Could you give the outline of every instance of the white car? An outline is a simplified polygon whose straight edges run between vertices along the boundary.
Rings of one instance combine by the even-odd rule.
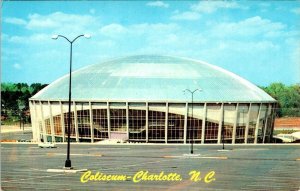
[[[41,142],[43,143],[39,143],[38,146],[41,148],[56,148],[56,145],[54,143],[48,142]]]
[[[290,143],[296,140],[291,134],[279,134],[275,136],[272,137],[279,139],[280,139],[285,143]]]

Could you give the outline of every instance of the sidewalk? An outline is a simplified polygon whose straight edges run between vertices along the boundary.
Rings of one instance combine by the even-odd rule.
[[[1,125],[1,134],[4,133],[17,132],[21,132],[23,131],[23,127],[22,126],[21,130],[19,126],[7,125]],[[24,127],[24,131],[32,131],[32,127],[31,126],[29,127],[25,126],[27,127]]]

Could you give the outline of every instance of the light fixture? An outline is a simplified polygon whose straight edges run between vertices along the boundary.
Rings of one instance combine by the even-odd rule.
[[[52,35],[52,37],[51,38],[55,40],[58,39],[58,35]]]
[[[84,37],[88,39],[92,37],[91,36],[90,34],[84,34]]]

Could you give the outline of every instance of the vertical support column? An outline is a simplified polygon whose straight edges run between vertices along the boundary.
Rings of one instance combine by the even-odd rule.
[[[205,103],[204,105],[203,114],[202,125],[202,129],[201,133],[202,131],[201,138],[201,144],[204,144],[205,138],[205,129],[207,114],[207,103]]]
[[[129,105],[127,101],[126,103],[126,127],[127,137],[129,140]]]
[[[257,144],[258,132],[259,122],[262,105],[262,102],[260,105],[258,114],[256,124],[255,131],[254,144]]]
[[[264,128],[263,137],[263,143],[265,143],[266,129],[267,131],[269,117],[268,114],[270,106],[269,104],[268,104],[265,114],[265,118],[264,116],[265,120]]]
[[[39,101],[41,112],[42,125],[43,131],[43,138],[44,142],[47,142],[47,139],[46,132],[47,134],[46,130],[44,116],[42,103],[43,102]]]
[[[184,121],[184,144],[188,143],[187,142],[187,126],[188,112],[188,103],[186,103],[186,109]]]
[[[93,114],[92,105],[90,101],[89,103],[89,115],[90,113],[89,117],[90,121],[90,125],[91,139],[91,143],[94,143],[94,134],[93,119]]]
[[[148,133],[148,128],[149,124],[148,120],[149,110],[148,102],[146,102],[146,125],[145,123],[146,127],[145,126],[146,130],[146,143],[148,143],[148,138],[149,140],[148,136],[149,138]]]
[[[248,137],[249,127],[250,115],[252,103],[251,105],[251,102],[248,108],[248,111],[246,120],[246,124],[245,135],[244,134],[245,140],[245,144],[249,143],[248,142]]]
[[[218,139],[217,143],[220,144],[221,142],[222,129],[223,123],[224,108],[224,103],[222,103],[221,108],[219,121],[218,132]]]
[[[63,142],[65,142],[65,128],[64,115],[62,102],[60,100],[61,115],[60,113],[61,117],[61,126],[62,132]]]
[[[33,106],[34,114],[35,117],[32,120],[32,124],[33,138],[35,141],[40,142],[41,139],[40,134],[40,129],[38,123],[37,125],[38,121],[37,112],[36,105],[36,101],[32,101]]]
[[[270,134],[270,140],[268,141],[271,141],[273,137],[274,123],[276,115],[276,109],[277,105],[278,104],[274,103],[272,105],[272,111],[271,116],[272,114],[272,119],[270,129],[271,127]]]
[[[235,116],[234,121],[232,136],[232,144],[235,144],[236,132],[237,124],[239,115],[238,117],[238,115],[239,111],[238,113],[239,109],[238,111],[239,107],[239,102],[238,104],[237,102],[236,107],[234,118]]]
[[[168,102],[166,102],[165,115],[165,143],[167,143],[168,137],[168,113],[169,109]]]
[[[111,136],[111,130],[110,115],[110,106],[108,101],[107,103],[107,118],[108,122],[107,120],[108,124],[108,137],[110,140]]]
[[[48,101],[49,112],[50,120],[51,134],[52,138],[52,142],[56,142],[55,137],[54,125],[53,121],[52,108],[52,107],[49,100]]]
[[[78,126],[77,111],[76,104],[74,100],[73,104],[74,108],[74,118],[75,128],[76,142],[79,142],[79,137]]]

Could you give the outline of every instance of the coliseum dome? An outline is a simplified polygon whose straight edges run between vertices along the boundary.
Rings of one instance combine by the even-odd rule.
[[[107,140],[121,142],[128,142],[179,143],[186,144],[191,142],[202,144],[227,142],[232,144],[265,143],[270,141],[273,132],[275,100],[255,85],[239,76],[221,68],[201,61],[185,58],[154,55],[138,55],[115,59],[88,66],[72,72],[71,140],[78,142],[99,142]],[[66,142],[67,127],[69,75],[65,75],[47,86],[30,99],[30,106],[33,129],[33,136],[36,141]],[[193,95],[185,89],[193,90],[198,89]]]
[[[246,80],[230,72],[216,66],[200,61],[190,59],[165,56],[156,56],[142,55],[140,56],[133,56],[116,59],[98,64],[88,66],[73,72],[72,77],[72,83],[74,84],[72,88],[72,99],[77,100],[84,100],[88,99],[95,100],[126,100],[145,101],[143,100],[165,101],[169,100],[176,101],[187,101],[189,97],[187,97],[181,90],[197,88],[201,88],[201,93],[195,94],[194,101],[230,101],[234,102],[253,101],[261,101],[263,102],[274,101],[274,99],[257,87]],[[52,83],[33,97],[32,99],[59,100],[67,100],[68,96],[69,74]]]

